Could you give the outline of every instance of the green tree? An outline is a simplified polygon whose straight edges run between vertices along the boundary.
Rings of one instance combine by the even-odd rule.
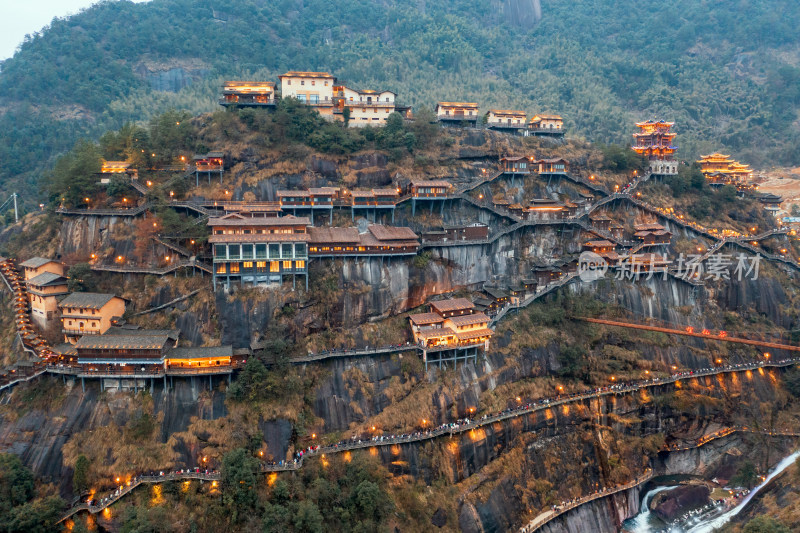
[[[311,500],[305,500],[296,505],[293,522],[295,528],[299,531],[311,533],[321,533],[324,529],[324,523],[322,515],[318,507]]]
[[[740,486],[748,488],[755,486],[759,478],[758,474],[753,463],[750,461],[745,461],[738,470],[735,476],[731,479],[731,483],[736,486]]]
[[[760,516],[749,521],[743,528],[743,533],[790,533],[790,529],[774,518],[766,516]]]
[[[16,455],[2,453],[0,456],[0,516],[4,515],[13,507],[21,505],[25,503],[33,497],[34,493],[34,479],[32,473],[24,466]]]
[[[96,283],[95,276],[88,263],[78,263],[69,268],[67,273],[68,283],[68,290],[71,292],[75,292],[79,291],[84,292],[90,292],[96,289]]]
[[[375,483],[371,481],[365,480],[358,484],[352,493],[351,500],[354,506],[359,512],[360,516],[365,519],[372,521],[375,525],[380,523],[390,514],[392,507],[392,502],[388,495]]]
[[[52,171],[48,177],[50,197],[58,202],[62,200],[66,206],[71,207],[86,203],[85,198],[93,198],[98,180],[97,174],[101,169],[101,157],[96,144],[83,140],[78,142],[72,150],[58,159]]]
[[[88,472],[90,464],[89,459],[81,453],[76,460],[73,472],[73,492],[80,494],[89,488],[88,477]]]
[[[225,454],[223,458],[221,473],[221,486],[223,503],[231,509],[233,522],[237,521],[244,517],[247,512],[255,508],[257,501],[258,470],[259,466],[257,459],[252,456],[244,448],[239,448]]]

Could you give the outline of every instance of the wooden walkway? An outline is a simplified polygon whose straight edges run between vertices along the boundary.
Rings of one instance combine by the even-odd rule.
[[[362,449],[401,445],[432,440],[444,436],[458,435],[505,420],[519,417],[569,404],[583,402],[608,396],[624,395],[648,388],[670,384],[683,380],[709,376],[750,371],[760,368],[777,368],[800,364],[800,357],[777,361],[761,361],[703,370],[682,372],[666,377],[610,386],[604,388],[550,398],[545,398],[497,413],[457,423],[445,424],[435,429],[397,436],[383,437],[375,437],[371,439],[346,441],[331,445],[323,446],[305,452],[299,460],[277,465],[262,465],[261,472],[274,472],[296,470],[302,467],[305,458]],[[90,509],[85,503],[73,508],[61,519],[63,520],[82,510],[89,510],[94,513],[100,511],[112,503]],[[172,479],[163,476],[158,476],[161,481]]]

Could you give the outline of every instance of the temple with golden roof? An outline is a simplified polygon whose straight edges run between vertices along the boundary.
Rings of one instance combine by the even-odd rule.
[[[640,131],[633,134],[634,142],[632,149],[650,161],[650,173],[660,175],[676,175],[678,162],[673,159],[677,147],[673,143],[676,134],[670,131],[674,122],[658,121],[650,121],[635,123]]]
[[[750,167],[735,160],[730,159],[730,155],[719,153],[718,152],[708,155],[704,155],[696,162],[701,166],[701,171],[705,176],[711,185],[720,185],[730,184],[739,186],[743,186],[748,184],[752,176],[753,171]]]

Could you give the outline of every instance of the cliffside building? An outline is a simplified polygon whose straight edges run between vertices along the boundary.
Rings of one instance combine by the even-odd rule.
[[[439,102],[435,109],[437,117],[437,121],[441,124],[446,125],[453,125],[458,126],[465,124],[475,126],[478,119],[478,104],[473,102]]]
[[[476,361],[479,349],[488,350],[489,341],[494,331],[488,327],[490,320],[488,316],[481,312],[476,312],[473,303],[464,299],[447,300],[431,302],[431,312],[410,315],[409,319],[414,341],[422,351],[426,369],[429,362],[442,366],[452,362],[454,366],[458,362]]]
[[[356,127],[385,125],[387,117],[396,110],[395,105],[396,93],[391,91],[361,90],[351,89],[341,84],[333,88],[334,113],[338,119],[343,120],[344,109],[349,109],[350,116],[348,125]]]
[[[409,228],[378,225],[370,225],[365,233],[359,233],[357,228],[326,227],[322,228],[310,227],[309,248],[309,256],[314,257],[345,257],[378,256],[382,258],[396,256],[411,256],[416,255],[419,248],[418,236]]]
[[[212,151],[205,154],[196,154],[193,158],[193,163],[195,170],[196,182],[196,186],[199,186],[199,174],[202,173],[206,174],[209,182],[212,174],[219,174],[220,184],[222,180],[223,175],[225,163],[224,165],[225,156],[224,152],[218,151]]]
[[[333,119],[334,107],[334,87],[336,83],[336,77],[326,72],[315,72],[291,71],[279,76],[281,87],[281,98],[295,98],[302,103],[314,107],[319,113],[325,117]]]
[[[219,102],[221,106],[238,108],[247,107],[273,107],[277,104],[276,99],[275,83],[266,81],[227,81],[223,83],[222,92],[222,97]]]
[[[749,188],[751,178],[753,171],[749,166],[731,159],[729,155],[718,153],[714,153],[709,155],[703,155],[697,162],[700,166],[702,172],[711,186],[733,185],[740,189]]]
[[[23,269],[24,280],[27,281],[43,273],[47,272],[63,276],[64,274],[64,268],[63,264],[55,260],[39,257],[33,257],[19,264],[19,267]]]
[[[208,241],[213,247],[213,282],[215,290],[218,284],[227,289],[236,284],[253,286],[275,284],[282,284],[286,276],[291,276],[294,288],[297,276],[303,276],[308,288],[308,242],[310,237],[307,228],[310,224],[309,218],[288,215],[281,217],[247,217],[238,213],[232,213],[221,217],[210,218],[208,223],[212,231]]]
[[[529,133],[531,135],[560,136],[563,136],[563,120],[561,116],[552,114],[537,114],[532,117],[528,125]]]
[[[486,127],[492,129],[499,131],[514,133],[524,130],[528,127],[526,113],[523,111],[491,109],[486,114]]]
[[[126,300],[113,294],[80,292],[73,292],[58,304],[61,313],[62,327],[66,342],[75,343],[84,336],[103,335],[112,325],[112,319],[122,317],[125,311]]]
[[[634,142],[632,149],[649,160],[649,170],[652,174],[661,175],[676,175],[678,171],[678,162],[673,159],[677,148],[673,143],[676,134],[670,131],[674,122],[658,121],[647,121],[636,123],[640,131],[633,134]]]
[[[57,317],[58,311],[58,299],[69,294],[68,290],[67,280],[64,276],[50,272],[44,272],[27,281],[27,286],[31,310],[31,317],[41,328],[46,328],[49,322]]]

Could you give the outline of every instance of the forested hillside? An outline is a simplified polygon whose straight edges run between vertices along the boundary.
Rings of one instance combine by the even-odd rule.
[[[56,155],[71,147],[80,136],[94,136],[129,121],[141,121],[172,106],[196,112],[214,110],[220,83],[225,78],[271,79],[287,69],[328,70],[354,86],[394,89],[405,104],[430,107],[438,100],[470,99],[482,106],[557,112],[565,116],[568,131],[599,142],[628,141],[633,120],[660,116],[677,122],[679,157],[690,159],[701,151],[723,149],[735,152],[738,159],[755,165],[800,164],[800,49],[796,35],[800,14],[796,0],[718,0],[630,1],[492,0],[487,1],[367,0],[153,0],[147,3],[105,2],[66,20],[54,20],[50,27],[26,40],[14,57],[2,63],[0,78],[0,180],[5,191],[36,181]],[[28,188],[25,200],[32,204],[35,189]]]

